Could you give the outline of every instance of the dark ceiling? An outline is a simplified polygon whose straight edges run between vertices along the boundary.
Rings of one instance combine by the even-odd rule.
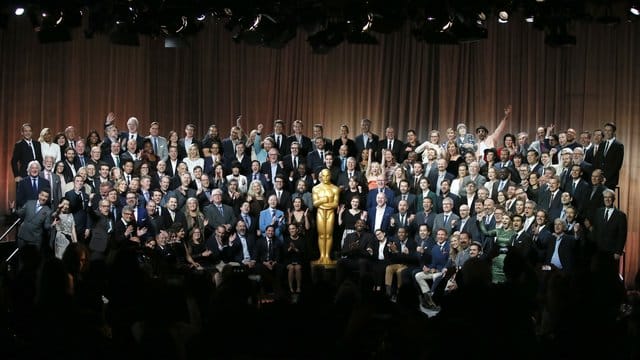
[[[613,25],[635,20],[638,16],[638,2],[627,0],[617,1],[595,0],[588,1],[572,0],[371,0],[218,0],[110,0],[102,1],[80,0],[53,0],[27,1],[9,0],[0,5],[0,27],[6,27],[15,16],[27,16],[42,43],[72,40],[70,30],[81,26],[85,37],[90,38],[98,34],[110,36],[111,43],[125,45],[138,45],[140,36],[164,38],[166,46],[179,46],[200,31],[211,21],[222,22],[234,40],[253,45],[275,48],[283,47],[296,36],[304,36],[315,53],[326,53],[342,42],[373,44],[378,42],[376,35],[396,31],[408,25],[413,36],[420,41],[439,44],[457,44],[481,40],[487,37],[487,22],[525,21],[546,34],[545,40],[549,46],[563,46],[575,44],[576,39],[571,34],[571,27],[578,22],[594,22]]]

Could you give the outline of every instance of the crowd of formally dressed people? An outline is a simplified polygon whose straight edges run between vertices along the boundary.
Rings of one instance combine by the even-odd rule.
[[[173,331],[178,324],[199,335],[196,317],[233,319],[233,311],[248,312],[247,304],[260,304],[262,294],[272,294],[277,301],[307,299],[309,305],[322,296],[310,279],[311,261],[319,257],[311,188],[319,183],[318,174],[326,168],[341,192],[333,238],[337,293],[333,306],[358,303],[389,311],[386,300],[411,308],[412,296],[427,310],[441,311],[435,318],[444,329],[456,330],[445,319],[463,320],[478,333],[506,301],[517,301],[521,306],[508,305],[499,323],[517,322],[521,344],[532,345],[544,335],[550,350],[566,337],[566,320],[552,301],[567,301],[562,286],[587,278],[610,284],[611,307],[624,301],[624,288],[617,275],[626,240],[627,216],[616,207],[616,190],[625,151],[612,122],[594,131],[540,127],[532,138],[525,132],[510,134],[510,107],[493,132],[481,125],[471,134],[464,123],[443,132],[430,130],[426,141],[419,140],[417,130],[408,130],[404,139],[398,138],[393,127],[384,128],[384,137],[372,132],[370,119],[362,119],[358,136],[350,137],[348,125],[341,125],[338,139],[326,138],[322,124],[314,124],[311,138],[304,133],[302,120],[291,123],[292,134],[285,134],[285,121],[276,120],[269,134],[261,123],[248,132],[238,122],[224,138],[213,124],[202,138],[197,138],[195,125],[186,124],[182,138],[174,130],[161,137],[159,123],[151,122],[147,135],[140,132],[137,118],[128,118],[125,131],[118,130],[114,113],[107,116],[103,131],[92,131],[85,137],[77,137],[73,125],[56,134],[45,127],[36,141],[31,124],[21,125],[22,138],[14,146],[12,163],[17,195],[9,210],[23,220],[16,237],[22,263],[14,288],[22,281],[31,281],[32,292],[21,290],[13,298],[26,301],[14,309],[19,319],[39,305],[49,310],[79,305],[94,314],[88,325],[101,337],[113,336],[121,348],[134,344],[142,349],[160,335],[179,342],[175,333],[154,333],[156,321]],[[131,296],[139,296],[154,304],[149,307],[164,317],[163,304],[173,308],[163,321],[132,303]],[[62,288],[39,290],[43,277],[37,271],[49,271]],[[179,287],[190,301],[166,297],[172,279],[179,279]],[[230,313],[201,303],[216,291],[214,303],[230,306]],[[15,331],[32,337],[40,335],[20,324]],[[185,339],[172,350],[185,356]],[[54,315],[44,329],[61,327]],[[343,351],[362,351],[344,344]],[[56,336],[45,343],[60,345]],[[50,300],[51,304],[42,304],[42,294]],[[344,338],[361,338],[345,332]],[[469,310],[462,304],[473,300]],[[447,352],[433,349],[424,353]]]

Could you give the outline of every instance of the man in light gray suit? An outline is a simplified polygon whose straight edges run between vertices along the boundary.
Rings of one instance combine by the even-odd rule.
[[[11,211],[23,220],[17,235],[17,245],[20,248],[26,245],[33,245],[40,249],[43,242],[43,235],[51,229],[51,210],[47,205],[49,198],[49,192],[45,190],[41,190],[38,195],[38,200],[29,200],[19,209],[15,209],[15,201],[10,202]]]
[[[49,181],[51,190],[50,197],[49,197],[52,209],[56,209],[63,196],[62,193],[61,180],[59,175],[54,173],[54,169],[55,160],[53,156],[48,155],[44,157],[43,164],[43,169],[40,173],[40,177],[42,177]]]
[[[228,232],[232,226],[235,226],[236,218],[234,213],[234,209],[230,206],[222,203],[222,190],[218,189],[213,189],[211,197],[211,204],[204,208],[204,213],[208,221],[208,226],[214,229],[221,224],[226,227]]]
[[[452,227],[460,220],[459,216],[453,213],[453,200],[447,197],[442,200],[442,206],[443,212],[436,215],[434,219],[433,231],[436,231],[442,228],[446,230],[448,236],[450,236],[452,232]]]
[[[158,122],[152,122],[149,130],[150,134],[146,138],[150,139],[155,153],[161,159],[165,161],[168,157],[168,144],[166,138],[159,135],[159,126],[160,126]]]

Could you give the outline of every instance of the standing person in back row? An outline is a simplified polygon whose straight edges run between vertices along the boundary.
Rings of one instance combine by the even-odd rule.
[[[610,265],[615,267],[617,271],[619,268],[619,261],[624,252],[626,242],[627,230],[627,218],[626,214],[615,207],[615,192],[610,189],[605,189],[602,194],[604,201],[604,207],[597,209],[591,222],[590,235],[591,242],[595,245],[598,252],[604,255],[603,258],[610,259]]]
[[[505,115],[498,125],[493,133],[491,134],[488,133],[488,129],[482,125],[476,128],[476,142],[477,146],[476,153],[476,157],[479,161],[483,159],[485,149],[498,148],[496,139],[501,139],[505,133],[507,120],[510,119],[512,112],[512,106],[508,105],[504,110]]]
[[[603,170],[605,181],[605,185],[607,188],[615,190],[619,182],[619,173],[622,166],[624,155],[624,145],[616,139],[616,127],[614,123],[610,122],[605,124],[603,132],[604,136],[603,142],[598,150],[600,155],[596,158],[601,160],[600,164],[594,164],[595,167]]]
[[[22,125],[21,130],[22,139],[15,143],[11,160],[11,164],[14,176],[15,182],[18,183],[22,180],[22,178],[27,176],[27,167],[30,162],[35,160],[42,164],[43,159],[42,158],[40,143],[32,139],[33,130],[30,124],[26,123]]]

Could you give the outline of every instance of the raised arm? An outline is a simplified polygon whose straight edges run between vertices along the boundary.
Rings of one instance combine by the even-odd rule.
[[[496,145],[496,141],[500,139],[502,137],[506,130],[507,122],[511,117],[512,113],[512,105],[507,105],[507,106],[504,110],[504,116],[496,128],[493,134],[489,135],[488,138],[491,139],[491,144],[492,142],[495,147]]]

